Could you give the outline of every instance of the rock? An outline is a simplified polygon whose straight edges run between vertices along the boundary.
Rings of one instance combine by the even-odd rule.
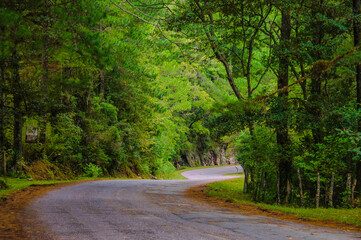
[[[207,150],[200,149],[184,152],[181,154],[181,158],[178,159],[176,164],[179,166],[192,166],[190,167],[199,166],[207,166],[222,165],[239,164],[236,158],[236,154],[233,150],[227,149],[227,144],[219,147],[215,147]]]
[[[158,178],[151,174],[148,176],[152,179],[157,180]]]

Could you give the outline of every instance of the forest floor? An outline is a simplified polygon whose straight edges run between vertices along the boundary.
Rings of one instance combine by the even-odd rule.
[[[245,214],[266,216],[288,221],[336,229],[346,231],[352,231],[361,232],[361,209],[308,209],[304,208],[282,207],[266,204],[262,204],[254,203],[238,194],[238,198],[229,192],[231,191],[235,192],[235,184],[240,185],[240,179],[236,179],[193,187],[187,190],[186,195],[190,198],[217,206],[221,207],[225,207]]]

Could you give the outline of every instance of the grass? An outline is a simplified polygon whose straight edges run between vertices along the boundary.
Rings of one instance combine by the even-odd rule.
[[[69,182],[73,182],[85,180],[106,179],[115,179],[115,178],[103,177],[105,178],[96,178],[84,177],[78,178],[71,180],[48,180],[50,181],[44,180],[34,180],[30,181],[26,179],[17,178],[9,177],[6,178],[0,177],[0,181],[4,181],[9,188],[5,189],[0,189],[0,199],[5,196],[9,195],[12,193],[30,186],[33,185],[45,185],[63,183]],[[117,178],[116,179],[120,179],[121,178]]]
[[[245,174],[242,172],[238,173],[232,173],[224,174],[227,176],[241,176]]]
[[[353,224],[361,227],[361,208],[349,209],[336,209],[328,208],[330,209],[320,208],[302,208],[283,206],[274,205],[261,203],[256,203],[252,202],[250,197],[243,193],[243,188],[244,178],[239,178],[237,179],[227,181],[219,182],[209,184],[206,193],[210,196],[217,198],[224,199],[230,199],[234,202],[239,203],[243,203],[252,204],[259,207],[275,211],[281,211],[279,212],[289,213],[301,218],[305,219],[326,220],[330,220],[342,223],[349,224]]]
[[[70,181],[29,181],[26,179],[13,178],[9,178],[3,179],[5,178],[0,178],[0,180],[2,180],[7,184],[9,188],[7,189],[0,189],[0,198],[27,187],[31,185],[43,185],[54,184],[64,182],[72,182]],[[72,180],[75,181],[77,180]]]

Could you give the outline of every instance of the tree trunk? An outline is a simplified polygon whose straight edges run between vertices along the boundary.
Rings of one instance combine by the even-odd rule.
[[[49,12],[48,12],[50,7],[47,0],[46,2],[45,0],[45,4],[46,10],[45,8],[46,19],[43,26],[42,37],[43,50],[42,55],[42,91],[44,94],[44,102],[46,105],[48,94],[49,71],[49,35],[48,26],[49,22],[47,18],[49,17]],[[42,118],[40,122],[40,127],[39,142],[45,144],[46,142],[46,138],[47,118],[47,109],[45,106],[44,111]],[[43,154],[45,154],[45,146],[43,146]]]
[[[45,113],[42,117],[41,121],[40,122],[40,127],[39,142],[43,144],[47,143],[46,142],[46,138],[47,124],[47,114]],[[43,146],[43,150],[45,151],[45,146]]]
[[[277,143],[281,148],[282,153],[280,158],[279,165],[279,190],[280,198],[284,198],[287,194],[287,181],[289,180],[291,169],[291,160],[288,154],[287,148],[289,144],[288,126],[287,119],[282,119],[276,131],[277,135]],[[281,34],[280,43],[283,47],[283,51],[289,50],[289,42],[291,34],[291,24],[290,9],[282,9],[282,17]],[[282,89],[283,87],[288,86],[289,70],[290,61],[287,54],[280,54],[279,65],[278,89]],[[282,112],[287,112],[288,108],[287,106],[288,92],[281,91],[278,95],[279,99],[279,107]]]
[[[99,72],[99,94],[100,94],[102,99],[104,99],[105,89],[104,71],[104,70],[101,69]],[[99,33],[101,34],[103,33],[103,29],[102,20],[100,20],[99,27]]]
[[[105,87],[104,88],[105,83],[104,78],[104,71],[102,70],[100,70],[99,75],[99,92],[101,96],[102,99],[104,99]]]
[[[351,204],[351,182],[352,174],[350,173],[347,174],[346,190],[346,204],[350,206]]]
[[[246,193],[248,192],[249,185],[248,184],[248,180],[249,176],[247,168],[245,174],[244,188],[243,192]]]
[[[13,93],[14,115],[13,142],[14,156],[13,161],[11,167],[16,169],[17,168],[17,164],[22,160],[22,153],[23,149],[22,138],[23,116],[22,110],[21,108],[22,96],[20,83],[19,66],[19,62],[17,54],[15,49],[13,56],[13,84],[12,89]]]
[[[309,98],[310,106],[310,115],[314,117],[313,118],[314,125],[312,129],[312,133],[314,141],[315,144],[320,143],[323,141],[323,137],[322,126],[320,126],[321,120],[321,115],[322,109],[320,104],[321,96],[321,73],[313,73],[311,77],[311,94]]]
[[[5,65],[4,61],[1,61],[0,64],[1,75],[0,92],[0,151],[1,153],[4,149],[5,140],[4,135],[4,123],[5,125],[4,119],[5,115],[3,111],[3,107],[5,104],[5,90],[4,92],[5,86]]]
[[[265,195],[267,180],[267,173],[265,170],[264,177],[263,185],[262,198],[263,203],[265,200]]]
[[[322,97],[321,98],[322,90],[321,92],[322,85],[321,72],[315,71],[311,76],[311,88],[309,100],[309,113],[312,117],[313,124],[312,133],[315,144],[323,142],[323,133],[321,123],[321,119],[322,107],[321,103]],[[317,47],[311,54],[315,61],[325,58],[322,46],[323,46],[322,41],[324,37],[324,29],[323,24],[324,26],[323,20],[315,20],[313,23],[314,31],[314,35],[312,40],[312,44]],[[323,0],[313,1],[312,12],[315,15],[320,14],[324,14]]]
[[[256,201],[260,201],[262,192],[262,188],[264,179],[264,166],[261,171],[260,177],[257,189],[257,192]]]
[[[287,204],[289,204],[289,199],[291,191],[291,188],[289,179],[287,179],[287,192],[285,202]]]
[[[355,17],[360,14],[361,14],[361,1],[359,0],[353,0],[353,10],[354,18],[353,22],[354,34],[354,46],[359,46],[361,43],[361,22],[357,20],[360,19]],[[357,103],[357,107],[360,111],[361,105],[361,65],[359,61],[356,65],[356,83]],[[356,162],[356,178],[359,183],[361,182],[361,161]],[[360,184],[356,187],[356,192],[357,190],[360,195],[361,193],[361,184]],[[361,118],[358,122],[358,131],[361,132]]]
[[[254,192],[254,172],[253,168],[250,167],[250,174],[251,182],[249,185],[248,181],[247,182],[247,192],[250,192],[250,187],[252,192],[253,190]],[[253,134],[254,134],[253,130],[253,126],[252,122],[249,122],[248,127],[250,135],[252,139],[254,138]],[[248,180],[248,171],[247,173],[247,180]],[[252,186],[249,186],[250,184]]]
[[[255,188],[253,192],[253,200],[256,201],[258,200],[258,194],[261,182],[260,184],[261,173],[262,174],[261,172],[258,172],[255,183]]]
[[[325,189],[324,194],[324,202],[323,206],[326,207],[328,206],[328,198],[329,194],[328,189],[328,185],[325,181],[324,185]]]
[[[321,174],[317,173],[317,183],[316,198],[316,208],[320,207],[319,206],[320,194],[320,175]]]
[[[303,191],[302,180],[300,172],[300,168],[297,168],[298,179],[299,181],[300,197],[301,207],[305,207],[304,206]]]
[[[354,182],[354,183],[352,187],[351,194],[351,203],[353,209],[354,207],[354,202],[355,204],[354,199],[354,192],[357,184],[357,180],[355,177]]]
[[[248,189],[248,172],[244,165],[242,165],[242,167],[244,171],[245,177],[244,182],[243,193],[246,193]]]
[[[333,207],[333,193],[334,187],[335,173],[333,172],[331,177],[331,181],[329,193],[329,201],[328,203],[330,207]]]
[[[14,106],[16,110],[15,109],[14,120],[14,130],[13,147],[15,155],[13,160],[12,167],[17,168],[17,164],[22,160],[23,147],[22,140],[22,135],[23,119],[23,115],[20,108],[21,106],[21,101],[22,100],[17,97],[15,98],[14,99]]]
[[[277,204],[279,205],[281,204],[280,189],[280,179],[278,171],[277,174]]]
[[[250,169],[251,184],[251,191],[254,191],[255,187],[254,173],[254,169],[252,166]]]
[[[6,161],[7,163],[6,154],[5,150],[3,150],[1,156],[2,154],[3,169],[3,174],[5,178],[7,174],[7,166]]]

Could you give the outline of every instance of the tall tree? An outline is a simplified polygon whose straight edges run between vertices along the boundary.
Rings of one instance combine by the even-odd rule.
[[[353,18],[354,46],[360,46],[361,44],[361,1],[359,0],[353,0]],[[361,63],[359,62],[357,63],[356,64],[356,88],[358,109],[361,110]],[[361,192],[361,161],[358,161],[356,165],[357,190],[360,194]],[[358,131],[361,132],[361,119],[359,120],[358,121]]]
[[[285,196],[286,198],[288,188],[287,187],[289,183],[292,162],[288,150],[290,142],[288,131],[288,126],[287,119],[285,116],[276,130],[277,134],[277,143],[280,147],[281,150],[279,162],[279,190],[278,202],[280,203]],[[289,57],[287,53],[290,47],[291,29],[291,7],[286,4],[281,7],[281,13],[282,17],[280,30],[281,34],[280,40],[281,52],[279,59],[278,89],[282,89],[287,86],[289,81],[289,69],[290,61]],[[284,116],[288,110],[287,103],[288,105],[288,91],[278,93],[279,101],[279,110]]]

